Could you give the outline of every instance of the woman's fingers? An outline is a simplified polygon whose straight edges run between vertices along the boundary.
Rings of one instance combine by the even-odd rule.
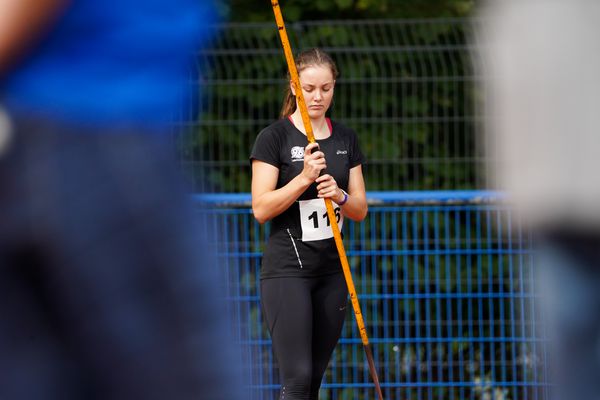
[[[334,178],[329,174],[323,174],[323,175],[317,178],[316,181],[318,183],[325,183],[331,181],[335,182]]]
[[[314,142],[316,143],[310,143],[305,147],[304,152],[305,157],[308,155],[312,155],[312,154],[316,148],[317,150],[319,147],[318,143]]]
[[[338,189],[337,184],[335,180],[332,176],[328,174],[324,174],[316,179],[317,184],[318,196],[321,197],[333,197],[337,195]]]
[[[318,150],[318,143],[310,143],[305,147],[304,154],[304,167],[303,174],[307,177],[312,180],[316,180],[319,176],[322,170],[326,169],[327,165],[325,160],[324,153]]]

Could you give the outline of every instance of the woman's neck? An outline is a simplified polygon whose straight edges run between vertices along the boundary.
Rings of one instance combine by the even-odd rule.
[[[323,116],[317,119],[310,119],[311,124],[313,131],[314,136],[317,140],[326,138],[330,136],[330,132],[325,116]],[[306,132],[300,111],[298,109],[290,116],[296,128],[306,135]]]

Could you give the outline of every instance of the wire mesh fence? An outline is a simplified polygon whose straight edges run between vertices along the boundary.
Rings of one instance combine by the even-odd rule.
[[[355,129],[368,160],[365,170],[365,177],[369,190],[443,190],[480,188],[477,171],[483,169],[483,158],[477,149],[475,133],[479,119],[476,106],[479,96],[476,88],[477,78],[472,67],[472,48],[468,43],[472,25],[466,19],[433,20],[327,21],[289,24],[288,29],[294,51],[318,46],[330,53],[336,61],[341,73],[336,85],[334,103],[330,112],[331,117]],[[248,192],[250,183],[250,168],[248,157],[256,135],[263,128],[278,118],[285,84],[286,67],[275,24],[232,24],[224,26],[212,47],[202,51],[197,58],[200,77],[190,88],[201,93],[198,108],[190,109],[180,118],[185,128],[177,138],[182,166],[192,177],[195,190],[206,192]]]
[[[442,205],[438,199],[454,195],[442,192],[416,195],[389,192],[384,195],[393,205],[371,205],[367,220],[359,224],[347,222],[344,239],[386,399],[547,400],[546,341],[536,306],[537,294],[531,263],[531,240],[512,210],[498,202],[480,203],[476,192],[469,201]],[[479,189],[487,166],[476,137],[482,117],[479,105],[483,97],[472,65],[477,59],[472,21],[460,19],[428,20],[327,21],[287,24],[294,51],[318,46],[332,55],[341,71],[330,116],[355,129],[368,162],[363,168],[368,191],[448,190]],[[275,24],[226,24],[212,47],[197,55],[200,77],[189,88],[201,94],[198,107],[184,111],[176,140],[182,165],[192,178],[194,191],[228,193],[230,197],[217,195],[212,202],[226,203],[239,193],[246,205],[208,208],[210,237],[218,249],[232,311],[236,318],[235,333],[242,346],[241,363],[245,365],[252,400],[275,400],[280,386],[268,332],[262,321],[258,289],[260,262],[269,227],[257,224],[246,204],[251,179],[248,157],[258,131],[278,118],[287,71]],[[352,313],[349,309],[343,333],[325,377],[320,400],[376,399]]]
[[[500,203],[431,204],[423,197],[414,204],[371,205],[368,218],[360,224],[349,222],[344,228],[346,249],[386,399],[442,400],[457,399],[534,400],[547,398],[546,357],[546,340],[536,305],[537,293],[531,262],[531,240],[512,211]],[[279,382],[268,333],[262,320],[258,289],[259,270],[262,252],[270,228],[256,223],[249,208],[224,208],[208,209],[212,219],[211,231],[228,285],[228,295],[235,318],[236,335],[242,345],[242,363],[246,366],[252,400],[273,400],[277,398]],[[353,313],[349,308],[343,333],[326,374],[320,400],[363,400],[376,398]],[[388,193],[388,200],[407,200],[403,193]]]

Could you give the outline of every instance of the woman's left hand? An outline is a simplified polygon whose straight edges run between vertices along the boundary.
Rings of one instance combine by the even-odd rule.
[[[344,194],[339,188],[335,180],[332,176],[328,174],[324,174],[316,179],[317,184],[318,196],[320,198],[329,198],[333,201],[337,203],[341,202],[344,198]]]

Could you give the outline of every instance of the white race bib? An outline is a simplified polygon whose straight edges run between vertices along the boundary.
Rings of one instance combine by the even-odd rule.
[[[328,218],[325,200],[321,198],[299,201],[300,216],[302,233],[302,241],[312,241],[333,238],[333,232]],[[332,201],[332,205],[337,219],[338,226],[341,232],[344,218],[341,212],[339,205]]]

